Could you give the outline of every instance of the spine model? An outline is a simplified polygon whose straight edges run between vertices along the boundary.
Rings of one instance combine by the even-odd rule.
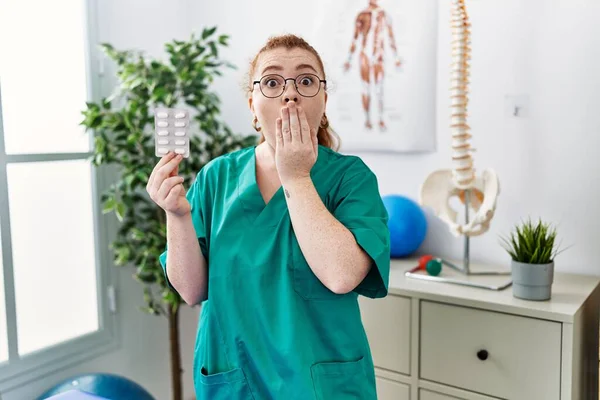
[[[475,179],[475,174],[471,152],[470,140],[471,136],[467,120],[469,73],[470,47],[470,25],[464,2],[464,0],[453,0],[451,6],[452,50],[451,79],[451,123],[452,145],[453,179],[455,186],[460,189],[469,189]]]
[[[452,137],[452,167],[448,169],[439,169],[429,174],[421,186],[419,203],[423,206],[432,208],[435,214],[448,225],[451,233],[457,236],[477,236],[487,232],[495,212],[496,202],[500,189],[497,175],[493,169],[487,168],[478,176],[475,172],[470,142],[471,134],[467,119],[468,113],[470,73],[469,66],[471,55],[470,41],[471,33],[471,25],[467,14],[464,0],[451,0],[452,62],[450,68],[450,107],[451,111],[450,122],[450,130]],[[451,197],[458,197],[469,212],[468,221],[458,221],[458,212],[450,206]]]

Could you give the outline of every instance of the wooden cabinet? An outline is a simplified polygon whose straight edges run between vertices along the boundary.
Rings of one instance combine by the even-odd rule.
[[[410,375],[410,347],[411,299],[400,296],[390,296],[379,302],[365,302],[361,304],[361,313],[366,332],[370,342],[381,343],[387,343],[387,346],[371,346],[372,355],[378,362],[378,367]]]
[[[416,280],[404,276],[404,272],[413,266],[414,260],[393,261],[388,296],[382,299],[370,299],[360,296],[361,313],[371,348],[376,369],[378,399],[383,400],[487,400],[498,399],[531,400],[553,400],[598,399],[598,359],[600,300],[600,279],[596,277],[555,273],[552,300],[541,302],[529,301],[513,298],[511,286],[501,292],[444,283]]]
[[[560,400],[561,342],[561,324],[557,322],[475,309],[421,300],[421,351],[421,378],[497,397],[511,399],[516,398],[529,399]]]
[[[439,393],[421,389],[419,393],[419,400],[461,400],[460,398],[449,396]]]
[[[410,400],[410,386],[408,385],[391,380],[379,377],[376,377],[377,390],[377,394],[378,400]]]

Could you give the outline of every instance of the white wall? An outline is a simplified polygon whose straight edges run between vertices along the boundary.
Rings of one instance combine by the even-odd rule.
[[[507,264],[509,259],[500,245],[499,236],[507,234],[515,223],[529,216],[543,218],[558,225],[560,239],[569,249],[557,258],[557,270],[600,275],[600,266],[595,260],[593,251],[600,239],[597,225],[600,220],[600,210],[594,206],[600,199],[600,180],[596,178],[596,171],[600,171],[600,128],[600,53],[600,2],[592,0],[569,1],[565,0],[466,0],[472,26],[472,48],[469,120],[472,129],[475,166],[480,171],[489,167],[497,171],[501,185],[497,214],[488,233],[472,240],[472,258],[486,262]],[[301,18],[322,3],[315,0],[307,1],[302,5],[271,0],[247,2],[221,0],[217,3],[196,2],[191,6],[191,26],[218,25],[220,32],[232,34],[231,46],[222,54],[241,68],[220,80],[216,86],[224,102],[224,117],[236,131],[248,132],[251,118],[240,84],[250,58],[271,34],[288,32],[311,36],[311,21]],[[419,185],[434,169],[450,167],[449,96],[448,92],[450,56],[449,1],[439,1],[438,20],[437,128],[438,151],[428,154],[390,154],[358,153],[378,175],[382,194],[398,193],[417,199]],[[422,249],[453,257],[461,257],[463,240],[452,237],[438,220],[430,217],[430,232]],[[528,117],[517,118],[505,115],[506,95],[525,95],[529,98]]]
[[[521,217],[540,216],[558,224],[564,244],[574,246],[557,259],[557,270],[600,275],[594,252],[600,239],[597,226],[600,219],[600,210],[595,206],[600,198],[600,160],[597,156],[600,147],[600,61],[600,2],[595,1],[539,0],[470,0],[467,4],[472,23],[472,54],[470,116],[477,169],[492,167],[498,172],[502,189],[495,218],[489,233],[472,241],[473,258],[505,264],[508,259],[498,244],[498,234],[505,234]],[[99,1],[99,40],[111,42],[118,48],[139,48],[155,55],[162,53],[162,44],[175,37],[186,38],[192,30],[201,31],[203,27],[217,25],[220,33],[231,34],[231,45],[222,55],[240,67],[218,81],[215,86],[223,102],[224,118],[236,132],[250,132],[251,117],[240,85],[248,61],[269,35],[287,32],[309,35],[311,22],[301,18],[320,4],[317,0],[306,1],[301,7],[298,2],[221,0],[216,2],[141,0]],[[132,280],[130,270],[114,272],[118,278],[120,298],[121,348],[117,351],[47,378],[19,391],[3,394],[3,400],[19,400],[33,397],[55,381],[83,371],[108,371],[126,375],[148,388],[159,399],[170,399],[167,321],[145,315],[137,310],[142,298],[140,286]],[[438,35],[437,152],[429,154],[359,154],[378,175],[382,194],[397,193],[416,198],[419,185],[431,170],[450,167],[450,139],[448,125],[448,67],[450,63],[449,1],[440,1]],[[425,248],[449,256],[460,256],[462,241],[452,238],[435,218],[430,218],[431,226]],[[190,369],[198,309],[184,308],[181,324],[183,364]],[[513,118],[505,116],[505,95],[524,94],[529,97],[529,117]],[[193,393],[191,377],[189,371],[183,375],[187,400]],[[105,80],[105,89],[113,82]]]

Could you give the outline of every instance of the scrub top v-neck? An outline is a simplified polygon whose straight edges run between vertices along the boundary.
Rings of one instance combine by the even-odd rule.
[[[319,281],[304,258],[293,230],[285,198],[281,186],[266,204],[257,185],[255,147],[246,148],[220,157],[208,163],[198,174],[187,195],[192,208],[192,219],[202,252],[208,264],[208,298],[202,305],[196,340],[193,369],[197,399],[283,399],[287,400],[336,399],[375,399],[375,381],[371,353],[360,315],[357,295],[378,299],[387,295],[390,259],[388,216],[380,196],[376,177],[358,157],[343,155],[319,145],[319,154],[310,174],[316,189],[328,210],[351,231],[358,243],[372,259],[372,267],[366,278],[351,293],[335,294]],[[167,248],[159,258],[166,275]]]

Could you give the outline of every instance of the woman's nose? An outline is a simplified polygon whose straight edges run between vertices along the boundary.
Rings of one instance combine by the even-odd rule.
[[[293,83],[289,82],[291,83],[286,84],[286,85],[282,98],[283,99],[286,104],[290,101],[298,102],[300,96],[298,94]]]

